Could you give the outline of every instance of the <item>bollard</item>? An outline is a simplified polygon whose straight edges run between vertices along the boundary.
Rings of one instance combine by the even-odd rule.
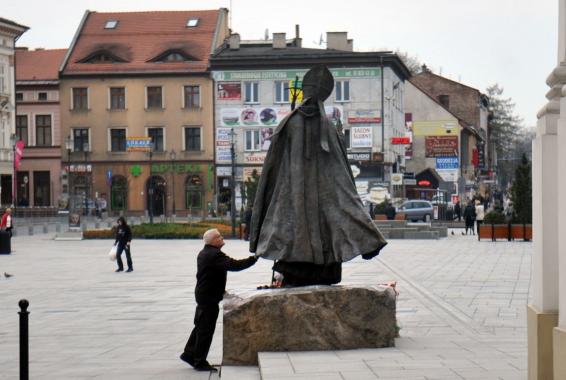
[[[28,342],[28,319],[29,313],[27,310],[29,303],[27,300],[23,299],[19,301],[19,306],[21,310],[18,314],[19,314],[20,318],[19,323],[20,321],[20,380],[29,380],[29,349]]]

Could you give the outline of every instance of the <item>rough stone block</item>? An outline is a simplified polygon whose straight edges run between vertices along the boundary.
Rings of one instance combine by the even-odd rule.
[[[396,297],[393,289],[384,287],[310,286],[304,287],[265,290],[243,293],[232,293],[225,298],[223,321],[223,365],[256,365],[258,360],[258,352],[326,350],[387,347],[393,347],[396,334]]]

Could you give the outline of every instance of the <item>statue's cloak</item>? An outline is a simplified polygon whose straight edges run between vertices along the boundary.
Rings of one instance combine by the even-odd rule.
[[[359,255],[369,258],[376,256],[387,243],[372,221],[357,192],[342,140],[336,128],[327,120],[322,102],[313,102],[306,99],[302,104],[283,119],[275,131],[263,167],[253,208],[250,235],[250,251],[267,259],[327,266],[348,261]]]

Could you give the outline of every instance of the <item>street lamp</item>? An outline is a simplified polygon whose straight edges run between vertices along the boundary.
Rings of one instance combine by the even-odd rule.
[[[87,166],[87,162],[89,146],[88,142],[84,142],[82,147],[83,149],[84,155],[85,169],[84,167],[85,172],[86,180],[85,201],[85,214],[88,218],[89,212],[89,208],[88,204],[89,192],[90,182],[88,176]]]
[[[16,184],[17,180],[16,178],[17,174],[16,163],[16,147],[17,137],[15,134],[11,134],[10,137],[10,145],[12,146],[13,152],[13,170],[12,191],[12,200],[13,206],[16,206],[17,199],[16,196]]]
[[[152,156],[154,147],[154,143],[152,140],[149,145],[149,187],[148,191],[149,199],[149,212],[150,224],[153,224],[153,199],[154,187],[152,173]]]
[[[236,209],[235,200],[235,160],[236,156],[235,151],[235,142],[234,140],[237,135],[232,127],[230,134],[231,140],[231,179],[230,183],[231,205],[231,214],[232,234],[232,238],[236,238],[236,218],[235,213]]]
[[[173,149],[170,153],[170,157],[172,165],[171,169],[172,175],[172,215],[174,218],[176,214],[175,193],[175,165],[176,153]]]
[[[68,203],[67,208],[68,206],[69,211],[71,211],[71,197],[72,191],[71,172],[71,168],[70,164],[71,160],[71,152],[73,148],[73,141],[70,135],[65,138],[65,145],[67,152],[67,171],[68,193]]]

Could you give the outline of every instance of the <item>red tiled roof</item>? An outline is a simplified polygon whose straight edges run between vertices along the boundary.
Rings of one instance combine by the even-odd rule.
[[[77,74],[151,72],[201,72],[206,70],[220,10],[205,10],[203,11],[167,11],[106,13],[90,12],[86,19],[64,69],[64,75]],[[194,61],[172,62],[162,63],[149,61],[169,50],[178,50],[194,58]],[[115,63],[79,63],[84,59],[101,50],[128,62]],[[105,23],[110,20],[119,21],[115,29],[105,29]],[[196,27],[187,27],[187,20],[196,18],[200,19]]]
[[[16,49],[16,81],[53,80],[58,80],[58,70],[68,49],[30,50],[32,51]]]

